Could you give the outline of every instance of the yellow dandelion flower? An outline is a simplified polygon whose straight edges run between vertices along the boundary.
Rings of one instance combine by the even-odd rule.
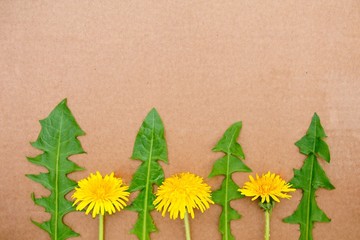
[[[186,213],[190,214],[193,219],[194,217],[194,208],[198,209],[202,212],[209,208],[209,203],[213,204],[214,203],[211,199],[211,190],[209,185],[203,182],[202,178],[194,174],[190,173],[181,173],[172,176],[166,179],[158,189],[156,194],[156,198],[154,202],[157,211],[161,212],[164,217],[167,210],[170,214],[170,219],[177,219],[180,213],[180,218],[184,219]]]
[[[263,204],[265,201],[270,204],[270,198],[277,202],[280,202],[279,198],[284,198],[288,199],[292,197],[286,193],[291,192],[297,190],[291,187],[292,185],[288,183],[279,176],[273,173],[267,172],[269,173],[263,174],[260,178],[257,174],[255,180],[251,175],[249,176],[250,182],[246,182],[243,188],[238,190],[241,194],[249,197],[253,197],[252,200],[254,200],[260,197]]]
[[[80,211],[86,208],[86,215],[92,210],[92,217],[95,218],[99,214],[104,215],[106,212],[110,214],[114,213],[121,210],[127,205],[128,197],[130,193],[127,191],[129,187],[123,184],[122,179],[114,177],[114,173],[102,177],[100,173],[97,170],[96,174],[92,174],[87,178],[83,179],[78,182],[79,187],[75,188],[75,192],[72,196],[73,199],[76,199],[73,205],[77,204],[76,210]]]

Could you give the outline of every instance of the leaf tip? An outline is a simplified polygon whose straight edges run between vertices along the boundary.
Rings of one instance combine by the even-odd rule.
[[[30,221],[35,225],[39,227],[41,227],[41,223],[38,222],[30,218]]]
[[[219,150],[216,146],[211,149],[213,152],[218,152]]]
[[[149,112],[148,115],[154,115],[160,118],[160,116],[158,112],[154,106]]]
[[[58,104],[61,105],[66,105],[67,103],[67,98],[65,98]]]
[[[33,191],[31,194],[31,198],[35,203],[36,198],[35,197],[35,193]]]
[[[31,162],[33,158],[28,156],[26,156],[27,161]],[[31,144],[31,143],[30,142],[30,144]]]
[[[77,164],[75,168],[74,166],[74,171],[83,171],[87,169],[78,165]]]
[[[237,121],[239,122],[235,122],[233,125],[233,126],[237,126],[241,128],[242,126],[242,121]]]
[[[80,150],[78,154],[87,154],[87,153],[83,148],[81,151]]]

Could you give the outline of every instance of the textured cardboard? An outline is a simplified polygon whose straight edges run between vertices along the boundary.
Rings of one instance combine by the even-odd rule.
[[[106,173],[114,172],[128,183],[140,162],[130,160],[134,139],[143,119],[152,107],[156,107],[164,122],[169,152],[169,165],[163,164],[166,176],[183,171],[190,171],[200,175],[215,189],[222,181],[221,177],[206,179],[214,162],[221,155],[210,151],[229,125],[242,119],[243,125],[239,140],[246,155],[246,163],[256,174],[270,170],[278,173],[288,180],[293,176],[292,169],[300,167],[304,158],[293,144],[306,133],[313,113],[317,112],[327,133],[332,159],[330,164],[321,163],[336,189],[332,191],[318,190],[317,202],[332,220],[331,224],[315,224],[314,239],[359,239],[360,231],[356,226],[360,221],[359,157],[360,153],[360,79],[360,5],[358,0],[290,1],[29,1],[0,1],[0,154],[1,158],[0,179],[0,239],[49,239],[48,235],[30,222],[30,218],[39,221],[49,218],[42,208],[34,205],[29,195],[34,191],[37,196],[49,194],[43,187],[25,177],[26,173],[37,173],[45,170],[27,162],[24,156],[33,156],[40,153],[28,143],[37,139],[40,128],[38,120],[46,117],[59,101],[67,96],[69,105],[79,124],[87,134],[80,139],[87,154],[70,158],[88,170],[69,175],[73,179],[78,180],[97,170]],[[264,218],[261,210],[248,199],[232,201],[232,206],[244,216],[231,224],[236,239],[262,239]],[[299,190],[290,201],[285,200],[277,205],[272,216],[271,239],[298,240],[298,225],[283,224],[281,219],[291,214],[298,204],[301,194]],[[197,212],[191,223],[193,240],[220,239],[217,223],[221,208],[215,205],[203,214]],[[124,211],[106,219],[106,239],[137,239],[128,233],[137,218],[134,212]],[[183,221],[162,218],[160,213],[152,212],[159,232],[152,235],[152,239],[184,239]],[[81,213],[69,213],[64,221],[82,235],[79,239],[96,240],[98,221]],[[235,173],[234,180],[241,186],[247,179],[247,174]]]

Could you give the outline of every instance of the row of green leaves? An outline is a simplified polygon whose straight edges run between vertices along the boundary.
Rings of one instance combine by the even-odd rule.
[[[67,174],[84,169],[68,159],[72,155],[84,153],[82,146],[77,138],[85,134],[76,121],[68,107],[66,99],[59,103],[46,119],[40,121],[42,128],[37,140],[31,145],[44,153],[27,160],[33,163],[47,168],[48,173],[32,174],[26,176],[41,184],[50,191],[50,195],[37,198],[33,192],[32,197],[35,204],[44,207],[46,212],[50,213],[50,220],[41,223],[33,221],[35,225],[48,232],[52,240],[63,240],[80,235],[63,223],[64,215],[75,210],[70,201],[66,200],[65,195],[75,188],[77,183],[67,177]],[[155,198],[153,191],[154,184],[158,186],[164,181],[164,172],[158,161],[168,162],[167,146],[164,135],[164,125],[156,110],[152,109],[148,114],[142,124],[136,138],[131,158],[142,162],[133,176],[130,186],[130,192],[140,191],[138,195],[127,209],[138,212],[138,218],[131,232],[141,240],[149,240],[151,233],[157,231],[156,227],[150,213],[154,208],[152,203]],[[334,189],[317,159],[319,156],[329,162],[330,158],[329,148],[322,139],[326,136],[318,117],[315,113],[306,135],[296,143],[302,153],[308,156],[305,161],[304,166],[299,170],[294,170],[294,177],[291,182],[295,188],[302,189],[303,196],[297,209],[294,214],[283,220],[288,223],[300,224],[300,240],[311,240],[314,221],[323,222],[331,221],[317,205],[315,198],[315,191],[319,188]],[[245,156],[241,146],[237,141],[242,126],[242,122],[236,122],[227,129],[222,137],[213,149],[214,152],[224,152],[224,156],[216,161],[209,177],[224,176],[220,189],[213,192],[213,200],[222,207],[219,223],[219,229],[223,240],[231,240],[235,237],[231,233],[230,222],[242,216],[230,206],[230,201],[244,197],[236,190],[240,187],[233,181],[232,174],[236,172],[252,172],[243,162]]]

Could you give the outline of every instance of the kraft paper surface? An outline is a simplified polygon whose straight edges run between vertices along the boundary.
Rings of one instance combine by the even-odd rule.
[[[38,120],[45,118],[62,99],[67,98],[69,107],[86,135],[79,138],[87,154],[74,156],[70,159],[87,170],[68,175],[76,181],[97,170],[104,174],[114,172],[128,183],[141,162],[130,159],[136,135],[143,120],[153,106],[157,109],[164,123],[169,155],[169,165],[161,163],[167,177],[179,172],[189,171],[199,175],[216,190],[222,181],[221,177],[207,178],[215,161],[222,155],[211,151],[226,129],[237,120],[244,123],[238,140],[246,156],[245,162],[255,173],[276,172],[289,181],[293,176],[293,169],[301,167],[305,158],[294,144],[305,134],[314,112],[318,113],[328,136],[325,140],[330,148],[332,162],[319,161],[336,189],[331,191],[321,189],[316,192],[319,206],[333,220],[329,223],[315,223],[314,239],[358,239],[360,216],[360,163],[360,27],[360,4],[358,0],[290,1],[18,1],[0,1],[0,159],[0,240],[31,239],[43,240],[50,239],[47,233],[32,224],[30,220],[43,221],[50,217],[42,208],[34,204],[30,196],[33,191],[37,197],[50,194],[43,186],[26,178],[24,174],[44,172],[44,168],[29,163],[25,158],[41,153],[29,144],[36,140],[41,128]],[[248,198],[232,201],[232,207],[242,214],[242,218],[232,222],[231,228],[236,239],[263,239],[264,220],[263,211]],[[299,238],[298,225],[282,223],[282,219],[294,212],[301,198],[301,191],[296,191],[291,200],[284,200],[274,208],[271,223],[271,239],[295,240]],[[217,227],[221,207],[213,204],[205,213],[196,212],[191,224],[192,237],[197,240],[222,239]],[[135,212],[123,211],[106,218],[106,239],[136,239],[135,235],[129,234],[137,216]],[[98,222],[81,212],[71,212],[63,221],[82,236],[74,239],[97,240]],[[159,232],[151,234],[151,239],[185,239],[183,221],[164,218],[154,210],[152,214]],[[248,173],[235,173],[233,179],[240,187],[248,178]]]

